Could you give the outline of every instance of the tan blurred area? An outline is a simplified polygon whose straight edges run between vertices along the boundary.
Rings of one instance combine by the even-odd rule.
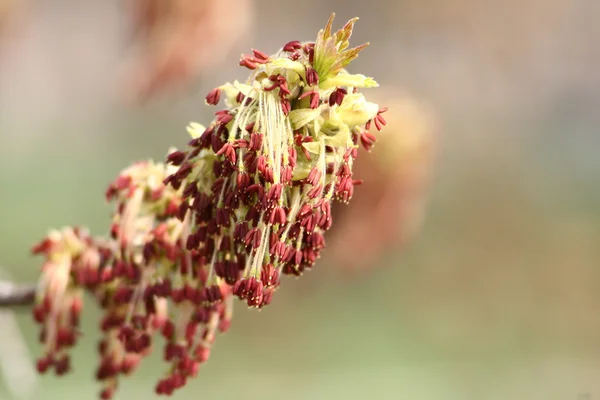
[[[252,14],[251,0],[227,0],[221,1],[191,0],[173,0],[166,2],[162,0],[128,0],[128,7],[133,27],[134,38],[141,48],[134,61],[132,93],[130,95],[142,100],[161,95],[166,91],[172,92],[174,87],[180,90],[191,82],[201,70],[213,69],[225,61],[231,47],[248,28]]]
[[[370,96],[371,100],[392,110],[384,114],[388,125],[378,134],[375,148],[369,154],[365,151],[356,159],[354,176],[362,181],[349,204],[336,203],[333,210],[334,226],[328,236],[327,262],[343,270],[368,269],[378,264],[382,253],[408,244],[417,235],[423,221],[431,172],[433,167],[438,130],[433,112],[423,103],[417,101],[401,91],[389,89]]]
[[[22,0],[0,0],[0,38],[2,37],[1,35],[6,35],[9,28],[14,25],[19,18],[22,12],[22,8],[24,7]]]
[[[349,69],[375,78],[382,86],[364,93],[386,107],[389,125],[371,154],[361,154],[357,177],[365,180],[352,204],[343,207],[322,260],[300,280],[285,279],[269,310],[257,313],[238,308],[232,331],[223,338],[200,377],[180,398],[243,396],[248,399],[346,399],[519,399],[534,400],[593,399],[600,396],[600,156],[600,74],[596,73],[600,58],[600,3],[595,0],[478,1],[474,0],[327,1],[306,0],[300,4],[261,0],[252,3],[252,15],[236,5],[216,14],[225,21],[217,27],[231,34],[229,21],[252,17],[237,41],[224,40],[229,52],[211,70],[200,67],[208,47],[194,44],[192,24],[184,30],[176,18],[153,27],[173,39],[181,28],[195,72],[181,90],[156,96],[154,101],[136,108],[122,103],[124,71],[131,60],[131,22],[122,1],[51,0],[30,2],[21,34],[4,47],[0,60],[0,221],[0,260],[18,280],[33,280],[38,268],[28,254],[29,246],[50,228],[85,221],[96,234],[105,230],[109,211],[102,203],[103,186],[125,165],[136,159],[163,157],[169,145],[183,146],[187,121],[207,122],[212,113],[203,106],[205,93],[224,81],[245,78],[247,72],[237,66],[238,55],[252,48],[274,53],[287,40],[311,40],[333,10],[338,23],[359,15],[352,41],[372,43]],[[75,375],[64,380],[45,379],[39,399],[91,397],[96,389],[89,375],[96,356],[83,347],[77,353]],[[142,398],[150,391],[143,378],[160,372],[159,362],[126,384],[127,397]],[[133,75],[144,81],[167,39],[139,49],[149,57]],[[95,326],[89,316],[84,343],[93,346]],[[355,264],[370,267],[354,275],[343,267]],[[25,332],[33,326],[26,314],[19,322]],[[33,354],[37,353],[35,338],[30,338]],[[173,61],[186,52],[173,51]]]

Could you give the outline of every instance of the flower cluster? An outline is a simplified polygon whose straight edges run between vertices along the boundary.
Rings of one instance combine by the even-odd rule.
[[[186,179],[180,215],[191,215],[194,228],[186,244],[188,250],[198,251],[202,256],[199,267],[222,278],[231,285],[234,295],[247,302],[248,306],[261,307],[270,302],[282,274],[299,275],[314,264],[325,244],[323,234],[332,224],[331,205],[334,198],[346,202],[352,197],[354,186],[360,182],[353,178],[352,166],[360,143],[369,150],[376,138],[368,131],[372,125],[381,130],[385,122],[377,105],[366,101],[357,89],[377,86],[371,78],[347,73],[344,68],[365,45],[348,50],[348,42],[355,20],[351,20],[339,32],[331,33],[332,17],[315,42],[289,42],[273,57],[256,50],[242,57],[240,64],[253,71],[247,83],[226,84],[211,91],[205,99],[208,104],[217,105],[223,96],[227,108],[216,112],[214,122],[205,129],[194,123],[188,128],[193,136],[187,151],[177,151],[168,156],[168,162],[179,169],[164,182],[178,190]],[[203,166],[207,158],[211,158],[213,169],[208,171]]]
[[[34,312],[36,320],[43,324],[41,338],[46,348],[46,355],[38,361],[38,370],[43,372],[52,367],[59,376],[69,370],[69,360],[66,350],[74,344],[78,334],[76,330],[82,305],[81,293],[84,288],[94,295],[104,312],[100,325],[103,337],[98,347],[101,360],[95,376],[105,384],[100,398],[111,398],[116,387],[118,375],[133,373],[141,358],[149,354],[154,334],[161,334],[166,341],[163,358],[171,364],[168,375],[156,385],[156,393],[169,394],[186,383],[187,378],[196,374],[200,364],[207,360],[217,331],[226,331],[230,325],[233,303],[230,289],[223,281],[207,275],[194,266],[198,261],[198,254],[184,250],[190,229],[189,219],[178,220],[176,214],[182,201],[181,192],[165,186],[162,182],[170,170],[162,164],[141,161],[123,171],[105,192],[108,199],[117,203],[109,240],[96,239],[79,229],[68,228],[52,233],[33,249],[46,257],[39,293],[40,297]]]
[[[46,257],[34,315],[42,327],[41,340],[45,346],[45,355],[37,362],[40,373],[53,368],[59,376],[71,369],[67,350],[76,343],[83,290],[93,295],[104,312],[100,327],[104,335],[99,345],[100,363],[95,377],[104,384],[101,399],[112,398],[119,374],[130,374],[150,351],[157,334],[165,338],[164,357],[171,367],[155,388],[158,394],[170,394],[197,374],[200,364],[208,359],[216,334],[230,328],[234,296],[244,300],[248,306],[260,308],[270,303],[283,274],[299,275],[314,264],[325,244],[324,232],[332,226],[331,205],[335,199],[348,203],[358,182],[353,176],[352,168],[360,143],[369,150],[376,138],[368,131],[373,124],[378,130],[386,124],[378,105],[367,102],[357,89],[377,86],[371,78],[347,73],[344,68],[365,45],[348,50],[354,19],[337,32],[331,33],[332,17],[315,42],[289,42],[273,57],[256,50],[242,57],[240,64],[253,71],[247,83],[226,84],[210,92],[205,101],[215,106],[223,98],[228,108],[215,112],[216,119],[206,128],[194,123],[187,128],[192,137],[185,151],[171,151],[165,164],[144,161],[125,169],[107,189],[106,198],[116,204],[108,239],[95,238],[79,228],[67,228],[49,234],[33,251]]]

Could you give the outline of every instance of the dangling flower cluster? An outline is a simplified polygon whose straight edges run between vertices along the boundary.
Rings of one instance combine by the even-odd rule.
[[[367,102],[358,89],[378,86],[375,81],[362,75],[351,75],[343,69],[366,45],[348,49],[350,37],[355,19],[350,21],[339,31],[332,33],[333,16],[314,42],[289,42],[273,57],[254,49],[251,55],[243,55],[239,64],[253,71],[247,83],[226,84],[211,91],[205,99],[208,104],[217,105],[223,96],[227,108],[216,112],[216,119],[205,129],[197,124],[190,125],[189,130],[193,137],[186,151],[177,151],[168,156],[168,162],[179,169],[164,182],[178,190],[186,179],[179,215],[190,215],[193,229],[186,243],[186,249],[198,251],[201,256],[198,267],[222,278],[231,285],[235,296],[258,308],[270,303],[281,274],[299,275],[314,264],[325,244],[323,234],[332,225],[331,204],[334,198],[348,203],[358,182],[353,176],[352,168],[359,144],[370,150],[376,138],[369,131],[372,124],[379,130],[386,124],[382,114],[385,110],[372,103]],[[212,159],[212,169],[208,172],[204,167],[207,158]]]
[[[223,96],[228,108],[215,113],[216,117],[208,129],[194,123],[187,128],[192,137],[186,151],[171,151],[165,164],[141,161],[122,171],[105,194],[116,206],[108,239],[94,238],[77,227],[51,233],[33,251],[46,257],[33,316],[42,326],[41,340],[45,346],[45,355],[37,362],[40,373],[53,368],[59,376],[71,369],[67,350],[76,343],[83,290],[93,294],[104,313],[100,326],[104,336],[99,344],[100,363],[95,377],[104,383],[101,399],[111,399],[121,374],[130,374],[150,351],[156,334],[165,338],[164,357],[171,367],[155,388],[158,394],[170,394],[197,374],[200,365],[208,359],[217,332],[224,332],[230,327],[234,295],[257,309],[269,304],[283,274],[299,275],[314,264],[325,244],[323,234],[332,225],[331,204],[334,198],[347,203],[357,183],[351,171],[360,143],[369,150],[376,138],[368,131],[372,124],[378,129],[386,124],[377,105],[366,101],[357,89],[377,86],[371,78],[347,73],[344,68],[366,45],[348,50],[354,19],[337,32],[331,33],[333,15],[314,43],[289,42],[273,57],[256,50],[242,57],[240,64],[254,71],[247,83],[226,84],[210,92],[205,101],[216,106]]]
[[[229,328],[232,314],[233,299],[230,288],[220,279],[194,267],[198,262],[198,252],[184,250],[190,229],[189,218],[178,219],[176,215],[182,202],[182,192],[165,186],[162,182],[171,171],[163,164],[140,162],[124,170],[106,191],[107,199],[117,202],[109,240],[94,239],[80,229],[66,228],[59,232],[53,232],[33,249],[46,256],[35,314],[36,321],[43,324],[41,338],[47,352],[38,362],[38,370],[42,373],[52,367],[59,376],[70,369],[69,355],[65,351],[75,344],[80,311],[82,307],[82,290],[87,290],[95,296],[105,313],[99,326],[104,335],[98,347],[101,359],[95,377],[105,384],[100,398],[111,399],[119,375],[133,372],[143,357],[149,354],[154,334],[160,334],[165,338],[164,359],[171,364],[166,377],[157,383],[156,392],[160,394],[170,394],[185,383],[188,378],[197,374],[199,366],[208,359],[212,344],[218,331],[224,332]]]
[[[70,359],[67,350],[75,344],[79,335],[78,329],[80,316],[83,304],[81,288],[76,285],[72,271],[77,270],[82,277],[88,269],[90,259],[98,259],[98,254],[94,249],[93,239],[84,231],[78,228],[66,228],[61,231],[53,231],[42,241],[33,248],[34,254],[44,254],[46,258],[37,290],[38,298],[33,312],[36,322],[44,325],[40,333],[40,340],[45,346],[45,356],[38,360],[37,367],[40,372],[45,372],[52,367],[57,375],[62,375],[70,370]]]

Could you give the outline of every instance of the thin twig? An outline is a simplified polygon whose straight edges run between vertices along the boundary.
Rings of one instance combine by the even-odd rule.
[[[17,284],[7,281],[0,281],[0,307],[21,306],[29,305],[33,304],[35,298],[36,286],[35,284]]]

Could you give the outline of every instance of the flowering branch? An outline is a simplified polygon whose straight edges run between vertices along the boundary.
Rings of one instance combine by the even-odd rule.
[[[36,288],[36,284],[24,284],[20,285],[7,281],[0,281],[0,307],[25,306],[29,306],[34,304]]]
[[[366,45],[348,49],[355,18],[337,32],[332,31],[333,15],[314,42],[290,41],[272,56],[257,50],[241,58],[240,65],[252,71],[246,83],[227,83],[209,92],[205,103],[216,106],[223,99],[226,108],[215,112],[215,119],[207,128],[193,122],[187,129],[192,138],[185,150],[171,150],[165,162],[141,161],[122,171],[106,192],[106,199],[115,204],[109,238],[95,237],[77,226],[53,231],[32,250],[45,258],[33,313],[42,330],[40,336],[46,351],[36,366],[41,373],[52,370],[60,376],[72,369],[68,350],[76,344],[84,291],[93,295],[104,313],[100,326],[104,336],[98,347],[100,362],[95,377],[104,384],[100,398],[111,399],[118,385],[118,376],[131,374],[150,352],[156,335],[165,338],[164,359],[170,367],[154,388],[157,394],[170,395],[198,373],[201,364],[207,361],[217,334],[229,330],[236,296],[251,308],[262,308],[270,303],[283,275],[297,276],[312,268],[325,246],[324,234],[332,225],[331,206],[336,200],[347,204],[360,181],[353,177],[353,164],[361,145],[369,151],[377,138],[369,129],[380,130],[387,124],[382,114],[387,110],[367,101],[358,89],[378,86],[373,79],[344,70]]]

